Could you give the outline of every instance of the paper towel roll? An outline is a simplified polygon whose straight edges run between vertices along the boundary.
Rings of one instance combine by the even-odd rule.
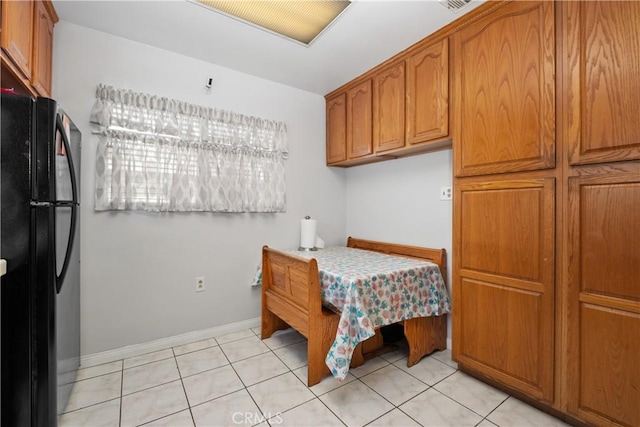
[[[300,222],[301,230],[301,234],[300,247],[307,249],[313,248],[315,247],[316,233],[317,225],[317,221],[313,219],[302,219]]]

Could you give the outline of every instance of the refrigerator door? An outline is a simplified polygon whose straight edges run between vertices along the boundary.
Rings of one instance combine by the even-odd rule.
[[[80,362],[80,225],[79,212],[81,134],[75,125],[63,111],[57,108],[55,148],[52,152],[53,157],[55,189],[54,197],[56,206],[54,210],[55,234],[55,286],[57,294],[55,304],[56,345],[55,349],[57,365],[57,408],[54,408],[59,416],[63,412],[68,401]]]
[[[79,163],[80,149],[79,141],[72,140],[72,128],[73,126],[74,135],[77,130],[67,115],[59,110],[56,119],[56,134],[54,158],[55,174],[55,201],[59,203],[71,202],[76,204],[79,203],[77,183],[78,172],[74,168],[75,163]]]
[[[36,407],[34,425],[43,426],[55,425],[58,414],[64,410],[69,397],[70,385],[75,379],[80,359],[80,307],[79,226],[78,187],[80,148],[80,132],[64,114],[55,101],[39,97],[36,102],[36,136],[33,150],[38,163],[48,164],[48,169],[36,175],[32,203],[38,206],[47,206],[50,211],[49,235],[47,241],[47,253],[50,273],[46,280],[37,281],[38,301],[36,308],[38,332],[36,336],[36,345],[39,349],[36,356],[38,378],[35,382]]]
[[[74,245],[78,219],[78,190],[77,173],[74,166],[74,156],[80,156],[80,144],[79,139],[72,144],[70,127],[71,121],[66,115],[58,113],[56,117],[56,144],[53,156],[55,191],[55,203],[58,208],[56,212],[56,232],[55,236],[56,254],[56,292],[60,293],[69,266]],[[63,215],[58,220],[58,212],[67,211],[71,214],[67,217]]]
[[[35,253],[29,245],[37,230],[32,228],[32,224],[36,219],[30,205],[32,188],[31,183],[31,142],[34,131],[33,115],[34,105],[31,98],[2,94],[0,102],[1,109],[0,152],[1,170],[0,187],[0,208],[1,238],[0,256],[7,261],[7,274],[0,279],[1,351],[0,383],[1,413],[0,424],[4,426],[23,425],[31,425],[32,409],[31,404],[32,387],[31,318],[33,312],[32,299],[34,291],[32,284],[33,275],[32,264]],[[44,225],[47,226],[45,214]],[[38,220],[43,221],[39,215]]]
[[[80,250],[79,233],[75,233],[72,249],[67,263],[68,267],[64,279],[64,284],[57,295],[55,317],[56,326],[57,392],[57,413],[61,414],[67,404],[80,362]],[[77,207],[59,207],[55,208],[56,233],[61,233],[64,237],[71,225],[72,210]],[[60,249],[62,245],[67,246],[65,238],[58,238],[57,243],[58,247],[56,251],[58,259],[57,265],[61,265],[60,258],[65,252]],[[75,227],[80,227],[77,222]]]

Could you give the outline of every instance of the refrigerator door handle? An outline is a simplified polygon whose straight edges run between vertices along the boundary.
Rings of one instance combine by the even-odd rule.
[[[71,150],[68,138],[60,115],[56,115],[56,127],[61,136],[67,155],[67,160],[68,160],[72,191],[72,204],[60,204],[60,207],[71,207],[71,221],[68,242],[62,268],[59,275],[56,276],[55,281],[56,292],[59,294],[61,290],[65,276],[69,266],[77,224],[77,204],[78,200],[77,193],[77,185]]]
[[[69,206],[65,206],[71,208],[71,222],[67,247],[63,264],[60,274],[56,276],[55,281],[56,292],[59,294],[61,290],[64,279],[68,269],[70,263],[74,240],[77,223],[77,212],[78,206],[74,204]]]
[[[69,169],[71,182],[72,196],[72,201],[74,204],[78,204],[77,184],[71,151],[70,145],[66,131],[61,118],[60,113],[56,117],[56,130],[60,133],[67,155],[66,157],[68,162]]]

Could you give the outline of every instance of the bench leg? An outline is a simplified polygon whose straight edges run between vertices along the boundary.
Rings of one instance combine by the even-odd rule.
[[[404,322],[404,333],[408,343],[409,349],[409,355],[407,361],[407,366],[410,367],[417,363],[426,355],[436,350],[446,350],[447,322],[447,315],[423,317],[406,320]]]
[[[323,313],[321,325],[315,328],[310,327],[309,333],[307,357],[308,357],[308,378],[307,385],[310,387],[319,383],[322,378],[330,371],[325,362],[326,356],[330,349],[333,342],[334,342],[339,321],[338,315],[334,314],[327,314]]]
[[[383,348],[384,344],[382,334],[380,329],[375,329],[375,335],[366,340],[359,343],[354,350],[354,352],[351,359],[350,368],[355,368],[360,366],[364,364],[366,359],[372,357],[374,353]]]
[[[275,331],[289,328],[290,326],[285,322],[281,319],[269,311],[263,308],[262,312],[261,321],[261,339],[265,339],[270,337]]]

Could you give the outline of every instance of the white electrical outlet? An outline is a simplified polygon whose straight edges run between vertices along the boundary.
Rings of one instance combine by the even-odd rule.
[[[197,292],[205,291],[205,277],[203,276],[199,276],[201,277],[196,277],[196,281],[195,290]]]
[[[440,200],[452,200],[453,195],[452,191],[452,187],[441,187],[440,194]]]

